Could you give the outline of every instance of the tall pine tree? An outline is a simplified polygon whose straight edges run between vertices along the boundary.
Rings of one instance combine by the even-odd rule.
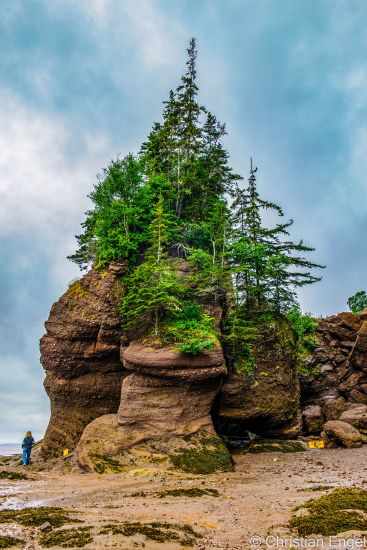
[[[296,243],[289,239],[289,228],[293,225],[293,220],[283,223],[278,223],[272,227],[266,227],[263,222],[263,211],[272,211],[282,217],[284,213],[279,205],[261,198],[257,189],[256,175],[257,169],[253,165],[251,160],[250,172],[247,189],[237,188],[233,205],[233,222],[232,263],[238,297],[241,303],[250,313],[272,309],[280,312],[288,309],[295,300],[295,288],[320,281],[320,277],[313,275],[311,270],[324,267],[308,260],[303,254],[315,250],[300,241]]]
[[[165,210],[163,197],[161,196],[154,210],[154,216],[148,230],[150,246],[145,254],[145,261],[139,265],[125,281],[126,293],[123,298],[121,309],[124,324],[126,328],[141,328],[144,324],[148,327],[153,324],[154,328],[154,335],[158,337],[160,321],[169,314],[177,313],[181,308],[180,295],[183,291],[182,286],[178,280],[174,267],[168,257],[167,246],[169,241],[170,219]]]

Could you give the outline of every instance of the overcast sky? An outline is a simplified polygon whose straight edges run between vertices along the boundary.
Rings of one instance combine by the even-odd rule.
[[[43,374],[39,361],[39,340],[51,305],[79,272],[65,257],[75,249],[74,237],[88,205],[86,196],[95,181],[95,176],[113,158],[138,149],[154,121],[160,118],[161,104],[183,71],[187,44],[192,35],[198,38],[201,99],[228,127],[227,145],[235,169],[247,174],[251,154],[259,165],[258,186],[264,197],[278,201],[295,221],[294,235],[317,247],[312,258],[327,265],[322,282],[302,292],[301,300],[304,310],[324,315],[346,309],[346,298],[360,288],[367,288],[365,244],[366,235],[367,109],[367,3],[363,0],[225,0],[0,0],[0,237],[1,241],[0,300],[0,442],[18,441],[26,429],[32,429],[39,438],[48,421],[48,400],[42,388]]]

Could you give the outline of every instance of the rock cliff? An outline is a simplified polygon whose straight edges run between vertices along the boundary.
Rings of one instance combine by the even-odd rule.
[[[124,265],[114,264],[102,272],[91,270],[77,282],[73,283],[61,298],[53,305],[48,319],[45,324],[46,333],[41,340],[41,362],[46,372],[45,387],[50,399],[51,407],[51,418],[43,441],[42,452],[44,457],[61,455],[64,448],[73,449],[78,441],[85,426],[97,417],[109,413],[116,413],[119,406],[123,369],[119,356],[120,352],[121,324],[117,308],[120,301],[120,287],[119,278],[124,270]]]
[[[364,420],[367,416],[367,311],[357,314],[345,312],[319,320],[317,331],[318,346],[308,361],[307,370],[309,374],[301,376],[301,397],[302,403],[303,429],[306,434],[317,434],[321,432],[325,423],[338,420],[345,422],[361,430],[367,427]]]

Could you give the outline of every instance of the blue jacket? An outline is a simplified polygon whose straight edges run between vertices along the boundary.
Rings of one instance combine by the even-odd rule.
[[[22,444],[22,448],[31,449],[34,443],[34,441],[33,437],[25,437]]]

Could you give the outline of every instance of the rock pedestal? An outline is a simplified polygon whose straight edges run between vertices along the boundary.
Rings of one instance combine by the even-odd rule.
[[[220,347],[196,356],[190,356],[180,353],[169,347],[161,348],[153,347],[133,341],[121,354],[125,368],[132,373],[125,378],[122,385],[120,406],[116,417],[102,417],[91,423],[85,430],[77,448],[78,462],[82,468],[89,471],[111,470],[108,461],[112,458],[115,468],[123,469],[127,467],[158,464],[198,473],[208,473],[218,470],[225,470],[231,468],[231,461],[227,450],[215,432],[210,414],[211,408],[221,383],[221,378],[226,372],[222,351]],[[114,442],[113,454],[111,454],[111,438]],[[109,433],[105,441],[102,433]]]

